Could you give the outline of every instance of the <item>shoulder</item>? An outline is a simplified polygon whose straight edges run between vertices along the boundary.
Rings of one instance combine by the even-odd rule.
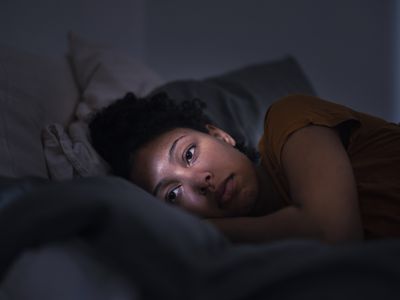
[[[297,94],[292,94],[279,99],[270,106],[266,114],[264,121],[264,135],[272,145],[273,148],[280,148],[287,138],[292,132],[309,124],[312,120],[318,105],[321,100],[319,98],[312,96]]]
[[[300,129],[310,125],[318,125],[337,129],[340,124],[350,124],[349,130],[358,125],[358,114],[348,107],[313,96],[297,94],[293,94],[279,99],[271,105],[266,114],[264,121],[264,133],[262,141],[265,144],[262,149],[269,148],[271,152],[275,154],[277,161],[280,161],[281,150],[290,135]]]
[[[359,120],[359,114],[348,107],[344,106],[340,104],[328,101],[315,96],[297,94],[293,94],[281,98],[272,104],[265,115],[264,124],[264,129],[267,130],[275,130],[280,128],[293,129],[299,126],[312,125],[319,125],[333,127],[347,120]]]
[[[318,101],[318,102],[323,100],[319,98],[318,97],[309,95],[301,94],[291,94],[280,98],[274,102],[270,107],[275,109],[284,106],[296,106],[303,105],[308,103],[312,103]]]
[[[287,96],[286,96],[279,99],[272,104],[268,110],[266,115],[266,119],[269,118],[281,119],[284,118],[292,118],[299,115],[299,113],[304,113],[308,111],[314,111],[323,107],[328,106],[333,104],[314,96],[299,94],[292,94]]]

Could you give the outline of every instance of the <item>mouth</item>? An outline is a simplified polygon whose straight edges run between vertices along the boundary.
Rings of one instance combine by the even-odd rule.
[[[234,175],[232,174],[226,178],[220,185],[217,190],[217,202],[219,207],[222,208],[228,204],[231,200],[233,197],[235,189],[235,186]]]

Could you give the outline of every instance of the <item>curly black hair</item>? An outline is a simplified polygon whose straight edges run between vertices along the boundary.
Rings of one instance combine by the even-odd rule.
[[[117,100],[107,107],[101,110],[94,115],[90,121],[89,125],[91,142],[94,148],[111,167],[113,173],[118,176],[128,178],[132,163],[131,158],[134,153],[144,145],[162,134],[176,128],[190,128],[201,132],[208,133],[206,126],[208,124],[213,124],[209,117],[204,113],[205,103],[197,99],[188,100],[178,103],[168,97],[167,93],[161,92],[146,98],[139,98],[129,91],[123,98]],[[236,147],[247,155],[254,162],[257,157],[256,150],[245,147],[243,143],[238,143]]]

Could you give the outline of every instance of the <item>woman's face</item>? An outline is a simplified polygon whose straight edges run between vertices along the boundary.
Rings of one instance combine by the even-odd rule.
[[[259,189],[255,166],[244,154],[234,148],[235,142],[230,135],[218,128],[208,125],[209,134],[185,128],[177,128],[161,135],[138,150],[135,154],[133,167],[130,178],[134,182],[157,197],[182,208],[201,217],[209,218],[248,215],[254,206],[258,195]]]

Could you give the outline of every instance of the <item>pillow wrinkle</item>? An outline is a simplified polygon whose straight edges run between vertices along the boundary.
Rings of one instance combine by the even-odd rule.
[[[46,157],[46,161],[48,166],[51,179],[58,180],[64,180],[73,177],[84,177],[107,174],[108,170],[105,163],[98,156],[87,140],[86,131],[87,133],[87,125],[81,122],[73,122],[69,128],[69,136],[65,131],[63,127],[59,124],[51,124],[47,126],[43,132],[43,139],[45,147]]]
[[[0,45],[0,155],[2,159],[0,165],[0,176],[11,177],[35,176],[45,178],[49,176],[41,137],[41,133],[46,124],[53,122],[67,124],[71,119],[78,97],[78,90],[69,65],[65,56],[49,57],[35,54],[4,45]]]
[[[67,131],[59,124],[50,124],[43,131],[43,140],[47,165],[53,179],[57,180],[105,174],[109,173],[109,166],[104,162],[91,145],[88,133],[88,123],[92,115],[117,99],[122,97],[129,91],[133,92],[138,96],[143,96],[162,83],[162,79],[150,68],[140,61],[105,45],[98,45],[89,42],[74,33],[68,33],[71,67],[81,91],[81,100],[77,105],[74,112],[76,120],[66,127]],[[67,172],[62,172],[64,167]]]
[[[83,77],[84,83],[82,89],[83,91],[86,90],[92,81],[96,79],[93,78],[97,75],[96,74],[101,67],[102,63],[101,62],[97,62],[93,67],[93,68],[88,71],[90,72],[84,79]]]
[[[314,94],[313,89],[295,59],[289,56],[275,61],[269,61],[247,66],[215,76],[198,80],[179,80],[162,85],[162,81],[157,74],[140,61],[106,46],[99,46],[86,41],[74,33],[69,33],[70,59],[75,76],[81,89],[81,100],[74,112],[78,122],[85,124],[81,129],[73,129],[71,124],[68,133],[63,132],[63,138],[69,140],[58,147],[63,147],[62,152],[69,156],[64,159],[73,165],[73,176],[85,176],[108,169],[98,155],[91,145],[87,133],[84,129],[93,114],[122,97],[128,92],[133,92],[139,97],[146,96],[150,93],[167,92],[171,98],[181,101],[195,98],[199,98],[207,104],[205,111],[218,126],[231,133],[246,146],[256,147],[258,140],[262,133],[264,114],[271,103],[280,97],[285,96],[289,93],[297,93]],[[61,136],[52,136],[56,139]]]
[[[50,124],[43,129],[42,136],[43,142],[46,161],[50,178],[56,180],[61,180],[68,179],[73,177],[73,169],[72,164],[69,163],[67,154],[65,152],[64,154],[65,144],[63,148],[61,145],[61,140],[63,136],[63,128],[58,124]]]

